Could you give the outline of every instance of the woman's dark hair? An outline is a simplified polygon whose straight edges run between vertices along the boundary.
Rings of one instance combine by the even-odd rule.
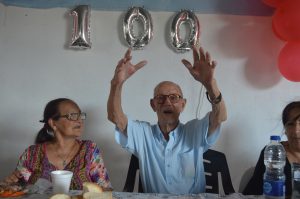
[[[51,119],[57,120],[60,113],[59,112],[59,106],[62,102],[69,101],[74,103],[76,103],[71,100],[67,98],[59,98],[49,101],[45,107],[43,115],[43,119],[39,121],[45,124],[44,125],[40,130],[37,135],[35,140],[35,144],[40,144],[46,142],[55,140],[54,139],[54,135],[50,133],[53,131],[53,130],[48,123],[48,120]]]
[[[289,103],[284,109],[282,113],[282,122],[284,127],[289,120],[289,117],[288,119],[290,111],[296,108],[299,108],[300,110],[300,101],[296,101]]]

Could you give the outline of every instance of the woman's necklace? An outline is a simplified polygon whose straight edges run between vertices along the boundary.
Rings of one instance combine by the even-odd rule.
[[[70,156],[74,150],[75,147],[76,149],[77,143],[76,141],[75,144],[71,147],[70,151],[67,155],[67,157],[66,155],[64,159],[64,156],[61,155],[57,152],[58,157],[62,160],[62,164],[63,168],[65,168],[67,164],[67,161]]]

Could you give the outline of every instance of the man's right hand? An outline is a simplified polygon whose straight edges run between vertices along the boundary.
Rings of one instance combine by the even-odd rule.
[[[118,84],[122,84],[123,83],[132,75],[138,70],[148,63],[144,60],[135,65],[134,66],[131,62],[132,57],[131,54],[131,49],[129,48],[126,52],[124,56],[119,62],[115,70],[115,75],[114,73],[113,81]]]
[[[122,109],[121,102],[121,98],[122,86],[125,81],[138,70],[148,63],[145,60],[138,63],[139,64],[133,65],[131,62],[132,57],[131,54],[131,49],[128,49],[125,54],[125,55],[119,62],[115,70],[114,76],[112,80],[111,81],[111,87],[108,101],[107,106],[108,119],[116,125],[120,130],[122,132],[126,135],[126,129],[128,120]]]

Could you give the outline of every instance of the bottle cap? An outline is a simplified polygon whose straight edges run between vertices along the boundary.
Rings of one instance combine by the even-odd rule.
[[[281,140],[280,136],[276,135],[272,135],[271,137],[270,135],[270,140],[278,141],[282,141]]]

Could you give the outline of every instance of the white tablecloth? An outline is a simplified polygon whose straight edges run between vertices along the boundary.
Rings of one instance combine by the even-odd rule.
[[[219,198],[226,199],[262,199],[265,197],[261,196],[245,196],[239,193],[236,193],[228,195],[211,194],[207,193],[197,194],[184,195],[168,194],[143,193],[120,192],[112,192],[113,198],[116,199],[172,199],[221,199]],[[12,199],[48,199],[53,195],[51,183],[48,181],[43,179],[39,179],[35,185],[32,185],[28,187],[28,193],[20,197],[14,198]],[[82,191],[78,190],[71,190],[69,193],[70,196],[73,196],[82,194]]]
[[[172,199],[218,199],[222,198],[225,199],[225,198],[232,199],[262,199],[265,197],[261,196],[245,196],[241,194],[237,193],[232,194],[228,195],[222,195],[205,193],[201,194],[182,195],[170,194],[156,194],[136,193],[118,192],[113,192],[113,198],[116,199]]]
[[[119,192],[113,192],[113,198],[116,199],[221,199],[219,198],[226,199],[262,199],[265,197],[261,196],[245,196],[241,194],[237,193],[236,193],[229,195],[223,196],[216,194],[211,194],[207,193],[199,194],[184,195],[168,194],[157,194],[139,193]],[[49,199],[49,197],[53,194],[49,193],[39,194],[35,193],[37,194],[27,194],[21,197],[18,197],[18,199]],[[76,195],[80,194],[80,191],[70,191],[70,195]]]

